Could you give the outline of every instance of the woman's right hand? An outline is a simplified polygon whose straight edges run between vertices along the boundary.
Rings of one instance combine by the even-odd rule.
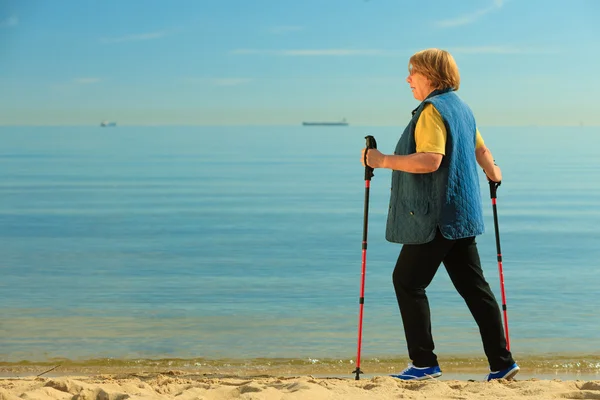
[[[367,165],[365,165],[365,154],[366,148],[363,148],[361,154],[361,162],[363,166],[368,166],[371,168],[383,168],[384,160],[386,156],[378,150],[374,148],[369,148],[367,154],[366,158],[367,162]]]

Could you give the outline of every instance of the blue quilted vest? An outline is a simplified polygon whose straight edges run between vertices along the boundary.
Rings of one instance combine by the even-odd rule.
[[[472,110],[453,91],[448,89],[433,91],[413,112],[413,116],[397,144],[394,155],[408,155],[416,152],[416,145],[414,135],[417,121],[426,103],[432,103],[443,118],[447,133],[445,155],[438,170],[431,173],[421,174],[393,171],[390,203],[386,229],[386,240],[397,243],[408,244],[422,244],[433,240],[438,228],[446,239],[457,239],[479,235],[484,232],[481,198],[477,164],[475,155],[476,125]]]

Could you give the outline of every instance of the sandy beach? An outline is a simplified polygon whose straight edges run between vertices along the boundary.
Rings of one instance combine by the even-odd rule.
[[[600,399],[600,381],[571,381],[530,379],[521,381],[476,382],[453,380],[442,380],[415,382],[403,382],[387,376],[380,376],[357,381],[349,378],[317,378],[310,376],[288,377],[265,376],[259,377],[224,377],[194,376],[182,371],[170,371],[160,374],[112,375],[84,376],[3,378],[0,382],[0,400],[35,399],[43,400],[60,399],[97,400],[144,399],[202,399],[206,400],[229,399],[263,399],[267,400],[292,399],[312,399],[316,400],[335,399],[355,400],[364,399],[477,399]]]
[[[364,399],[519,399],[600,399],[600,383],[595,372],[584,375],[565,374],[553,377],[550,371],[537,371],[527,368],[512,381],[483,382],[477,373],[481,368],[460,371],[452,368],[439,380],[415,382],[406,382],[390,377],[374,364],[368,362],[366,366],[372,374],[362,376],[358,381],[343,368],[336,370],[305,367],[239,368],[240,367],[212,368],[207,367],[174,369],[146,366],[121,366],[64,364],[53,368],[37,364],[4,365],[0,370],[0,400],[35,399],[39,400],[70,399],[84,400],[161,399],[193,399],[214,400],[237,399],[271,400],[294,399],[328,400],[333,399],[357,400]]]

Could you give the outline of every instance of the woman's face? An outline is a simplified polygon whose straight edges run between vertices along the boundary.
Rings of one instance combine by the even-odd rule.
[[[434,90],[431,87],[431,83],[428,78],[421,74],[416,72],[411,72],[406,80],[409,84],[413,93],[413,95],[417,100],[422,101]]]

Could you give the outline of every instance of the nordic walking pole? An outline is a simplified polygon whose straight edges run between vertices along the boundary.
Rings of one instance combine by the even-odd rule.
[[[503,270],[501,249],[500,244],[498,221],[496,198],[497,198],[497,188],[500,186],[501,182],[494,182],[489,179],[490,190],[490,194],[492,202],[496,244],[497,252],[497,257],[501,290],[502,302],[502,306],[506,339],[507,344],[507,348],[510,352],[510,344],[508,322],[506,299]]]
[[[365,174],[365,189],[364,214],[362,248],[362,261],[361,284],[359,302],[358,342],[356,364],[356,369],[352,372],[356,374],[355,380],[359,380],[362,372],[360,369],[362,333],[362,327],[364,303],[366,264],[367,241],[368,225],[369,195],[370,189],[370,183],[371,179],[374,175],[372,168],[368,166],[366,161],[368,149],[377,149],[376,139],[372,136],[369,135],[365,137],[366,141],[366,149],[364,154]]]

